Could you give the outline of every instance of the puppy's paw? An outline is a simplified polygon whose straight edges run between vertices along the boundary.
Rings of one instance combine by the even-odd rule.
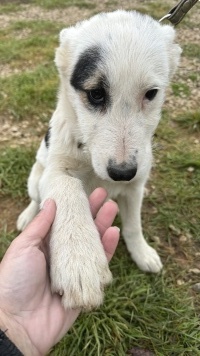
[[[55,233],[55,237],[51,236],[50,246],[51,262],[50,266],[51,286],[53,292],[56,292],[62,295],[62,302],[65,308],[66,309],[71,308],[75,309],[80,308],[87,310],[97,307],[103,303],[104,287],[112,281],[112,275],[110,271],[105,253],[99,237],[96,228],[93,228],[93,231],[86,231],[82,228],[81,236],[79,238],[80,231],[70,234],[69,230],[60,232],[63,237],[66,232],[71,238],[65,240],[65,245],[59,245],[55,242],[59,241],[59,232]]]
[[[160,258],[158,254],[155,249],[154,249],[150,246],[147,245],[147,247],[145,247],[145,251],[144,249],[141,254],[141,258],[137,263],[138,267],[143,271],[148,272],[157,273],[161,270],[163,266]]]
[[[47,195],[55,200],[57,207],[56,216],[51,229],[49,247],[50,251],[50,274],[52,291],[59,293],[62,297],[62,301],[65,308],[83,308],[87,310],[97,307],[102,303],[104,288],[112,279],[106,256],[99,234],[92,217],[88,200],[80,182],[74,178],[70,178],[67,182],[65,178],[60,178],[57,184]]]
[[[156,273],[160,272],[163,266],[160,258],[158,254],[155,249],[154,249],[145,242],[140,246],[135,247],[135,249],[131,251],[131,255],[133,259],[136,263],[137,265],[142,271]]]
[[[63,261],[62,266],[54,261],[51,267],[51,287],[53,292],[56,292],[62,295],[62,302],[65,308],[81,308],[88,310],[95,308],[102,304],[103,300],[103,292],[105,285],[111,282],[112,276],[107,263],[103,262],[98,258],[92,258],[95,256],[87,256],[87,258],[79,256],[62,256]]]
[[[31,201],[31,202],[28,206],[19,216],[17,220],[17,230],[19,231],[23,231],[26,227],[33,219],[35,217],[39,210],[39,206],[35,201]]]
[[[90,260],[87,261],[81,260],[78,261],[71,256],[71,261],[63,265],[61,270],[58,266],[54,265],[51,266],[51,287],[53,292],[56,292],[62,295],[62,302],[65,309],[71,308],[74,309],[81,308],[86,310],[90,310],[97,307],[101,305],[103,301],[104,291],[105,285],[111,282],[112,278],[111,272],[106,264],[98,266],[99,261],[94,262]]]

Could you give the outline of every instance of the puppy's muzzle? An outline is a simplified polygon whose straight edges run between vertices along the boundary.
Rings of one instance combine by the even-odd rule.
[[[129,162],[123,162],[119,164],[115,164],[117,163],[113,160],[111,158],[108,163],[107,171],[110,178],[115,181],[129,181],[134,178],[137,172],[137,163],[134,156],[134,158],[131,163]]]

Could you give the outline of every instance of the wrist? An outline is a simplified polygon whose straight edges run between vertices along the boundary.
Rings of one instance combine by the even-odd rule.
[[[32,343],[26,331],[23,327],[12,315],[8,315],[5,311],[0,309],[0,328],[12,342],[19,350],[24,356],[41,356],[41,355]]]

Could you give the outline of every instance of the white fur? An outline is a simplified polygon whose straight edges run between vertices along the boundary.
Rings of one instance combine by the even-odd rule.
[[[50,123],[51,129],[50,148],[46,148],[43,141],[37,154],[37,159],[29,178],[29,195],[33,201],[18,219],[18,229],[23,229],[36,213],[39,202],[50,197],[56,201],[57,212],[51,233],[50,245],[52,290],[61,293],[64,307],[81,307],[88,308],[95,307],[102,303],[104,286],[112,279],[101,242],[90,212],[87,196],[96,187],[101,186],[106,188],[110,197],[118,200],[123,226],[123,235],[132,258],[143,271],[159,272],[162,267],[161,261],[156,251],[148,245],[143,236],[141,224],[141,209],[144,187],[150,172],[152,160],[152,150],[151,146],[152,136],[158,124],[166,88],[177,67],[181,50],[174,42],[175,31],[169,26],[163,26],[149,17],[141,15],[136,12],[117,11],[109,14],[101,14],[68,29],[64,29],[60,35],[60,46],[57,50],[55,61],[59,71],[61,82],[57,107]],[[70,79],[76,63],[80,56],[87,48],[97,45],[104,49],[105,75],[109,82],[112,95],[112,105],[104,114],[94,113],[84,104],[79,94],[70,84]],[[137,174],[130,182],[112,181],[107,172],[108,159],[113,159],[119,164],[134,155],[137,159]],[[158,93],[152,102],[145,99],[145,93],[153,87],[159,88]],[[78,140],[85,144],[84,149],[77,149]]]

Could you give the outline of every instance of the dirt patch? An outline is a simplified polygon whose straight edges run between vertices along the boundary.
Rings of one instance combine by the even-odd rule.
[[[164,108],[171,111],[171,116],[172,118],[176,116],[181,112],[183,112],[183,107],[185,112],[189,112],[191,111],[198,110],[199,106],[200,96],[200,74],[199,76],[200,67],[199,58],[189,58],[185,57],[183,52],[179,66],[178,70],[173,79],[172,83],[183,83],[187,86],[188,95],[184,91],[179,93],[179,95],[175,95],[171,86],[167,89],[165,104],[164,103]],[[177,42],[182,46],[186,41],[182,42],[178,39],[184,37],[184,28],[178,34]],[[196,80],[194,81],[189,77],[192,73],[196,75]]]
[[[38,145],[40,141],[43,137],[46,131],[47,125],[37,119],[38,120],[35,120],[34,128],[31,121],[25,120],[21,122],[17,122],[13,123],[13,120],[10,118],[4,118],[0,117],[1,128],[0,147],[2,146],[9,145],[11,148],[23,145],[28,146],[33,146],[33,145],[38,143]]]
[[[16,223],[18,215],[22,212],[23,208],[26,206],[26,202],[29,200],[23,201],[19,199],[12,199],[5,197],[6,198],[1,198],[1,215],[0,226],[0,230],[9,231],[9,232],[15,230],[16,230]]]
[[[178,42],[187,44],[191,42],[195,44],[199,44],[200,42],[200,32],[198,27],[194,25],[194,27],[192,28],[185,28],[185,27],[180,30],[177,27],[177,38]],[[195,18],[194,14],[192,17],[192,20],[195,24],[194,16]]]
[[[92,11],[89,9],[80,9],[74,6],[69,7],[64,9],[60,9],[46,10],[38,6],[25,5],[21,5],[21,10],[17,12],[17,21],[27,21],[40,20],[53,21],[64,24],[62,27],[72,25],[81,19],[87,18],[91,15]],[[16,21],[16,13],[11,13],[5,14],[0,15],[0,19],[1,27],[5,28],[11,24],[11,23]]]

